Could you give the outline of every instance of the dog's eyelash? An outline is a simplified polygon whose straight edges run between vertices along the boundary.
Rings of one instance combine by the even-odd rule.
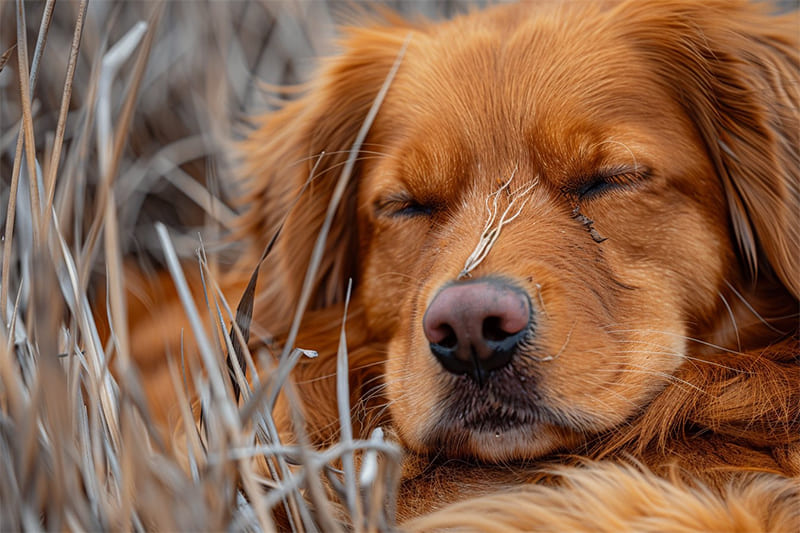
[[[377,202],[376,207],[376,211],[379,216],[397,217],[410,218],[426,216],[430,216],[435,210],[435,206],[431,204],[420,202],[404,195],[391,197]]]
[[[628,188],[646,179],[650,174],[649,169],[639,169],[635,170],[613,170],[600,172],[592,175],[585,179],[579,181],[579,184],[573,189],[572,193],[576,196],[578,200],[588,200],[599,197],[615,190]]]
[[[410,217],[423,216],[428,216],[432,214],[434,210],[433,206],[412,202],[394,211],[393,215],[396,216]]]
[[[583,184],[576,190],[577,195],[580,200],[595,198],[607,193],[612,190],[617,189],[624,185],[618,181],[610,181],[605,179],[595,178]]]

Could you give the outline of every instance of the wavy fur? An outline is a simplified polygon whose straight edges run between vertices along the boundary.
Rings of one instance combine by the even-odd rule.
[[[735,1],[666,0],[657,2],[548,2],[496,7],[441,23],[409,24],[395,19],[346,30],[340,54],[326,61],[303,96],[261,119],[242,146],[242,213],[236,238],[247,240],[253,253],[240,261],[252,267],[272,230],[288,216],[275,251],[264,267],[253,320],[278,340],[285,339],[311,252],[338,176],[357,133],[404,40],[411,34],[410,46],[363,149],[332,228],[297,345],[319,350],[320,358],[299,363],[294,375],[308,433],[318,446],[338,438],[334,372],[346,280],[356,282],[348,325],[354,422],[361,437],[379,425],[390,429],[408,450],[400,517],[414,517],[458,499],[499,491],[408,523],[411,529],[467,528],[617,531],[791,530],[798,521],[796,476],[800,475],[800,348],[798,344],[800,145],[797,12],[775,17],[761,5]],[[427,352],[418,324],[435,289],[457,275],[481,227],[484,199],[517,164],[520,176],[541,179],[519,219],[509,226],[473,275],[499,275],[520,281],[538,313],[536,355],[558,355],[549,363],[519,363],[515,370],[535,382],[541,440],[531,430],[494,447],[447,422],[458,388]],[[590,201],[573,192],[575,179],[589,177],[609,161],[622,161],[635,184]],[[435,214],[428,218],[384,213],[396,200],[387,191],[413,200]],[[224,284],[232,295],[242,288],[247,277],[232,273]],[[288,209],[318,162],[320,170],[289,213]],[[510,486],[547,480],[554,483],[506,492]],[[281,429],[293,433],[284,405]],[[644,470],[624,466],[632,457]]]

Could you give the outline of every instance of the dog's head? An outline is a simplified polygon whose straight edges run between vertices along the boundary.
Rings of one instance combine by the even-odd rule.
[[[618,426],[645,410],[655,395],[675,380],[677,369],[705,353],[701,348],[712,343],[727,351],[748,348],[748,324],[771,318],[748,314],[758,287],[770,285],[776,298],[795,306],[800,284],[794,253],[798,251],[798,59],[794,20],[767,17],[748,4],[723,0],[710,3],[681,2],[604,4],[589,2],[502,6],[446,22],[414,28],[397,23],[349,32],[342,55],[330,61],[305,96],[270,116],[245,144],[252,207],[242,223],[251,235],[271,226],[303,185],[319,158],[315,177],[291,213],[278,246],[275,284],[288,300],[300,293],[303,273],[352,143],[405,41],[409,44],[367,137],[333,223],[314,290],[314,306],[325,307],[340,302],[347,278],[355,279],[355,301],[363,310],[369,339],[385,343],[385,398],[399,435],[411,449],[498,460],[535,457]]]

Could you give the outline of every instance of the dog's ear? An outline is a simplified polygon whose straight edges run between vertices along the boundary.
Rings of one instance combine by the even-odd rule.
[[[280,278],[270,280],[270,286],[282,287],[281,301],[296,303],[311,255],[335,187],[357,135],[370,109],[401,49],[410,29],[394,19],[391,26],[354,29],[348,30],[341,42],[343,53],[324,63],[301,97],[259,120],[256,128],[240,146],[243,162],[240,174],[243,178],[242,188],[246,193],[239,231],[250,237],[260,236],[265,243],[290,210],[273,258],[268,259],[268,274]],[[342,301],[348,278],[355,277],[359,245],[355,215],[357,183],[360,165],[357,164],[338,209],[327,240],[310,302],[311,308],[320,308]],[[314,176],[295,205],[295,200],[313,172]]]
[[[800,247],[800,148],[798,109],[800,102],[800,61],[798,47],[800,16],[798,11],[778,16],[766,12],[763,4],[736,0],[717,0],[708,2],[667,2],[657,5],[646,4],[636,7],[627,30],[635,33],[635,42],[657,65],[657,73],[670,88],[695,122],[725,188],[732,226],[743,261],[753,276],[766,267],[772,270],[795,297],[800,296],[800,274],[798,258]]]

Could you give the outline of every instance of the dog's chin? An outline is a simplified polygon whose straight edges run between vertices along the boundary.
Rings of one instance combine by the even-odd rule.
[[[469,458],[492,463],[500,462],[533,460],[558,451],[576,446],[580,442],[583,432],[571,428],[564,417],[551,412],[542,403],[536,394],[510,394],[508,389],[498,391],[490,386],[482,390],[482,396],[472,396],[476,391],[470,391],[472,387],[460,387],[461,394],[452,394],[461,401],[451,403],[438,414],[438,418],[427,426],[428,428],[421,440],[428,452],[450,457]]]
[[[502,463],[516,461],[534,460],[574,445],[579,441],[577,434],[569,430],[543,422],[533,422],[511,425],[500,419],[496,425],[487,424],[481,429],[470,429],[457,423],[439,424],[435,431],[427,438],[424,447],[430,453],[456,458],[468,458],[491,463]]]
[[[392,414],[400,437],[404,445],[415,453],[446,458],[470,459],[491,463],[534,460],[555,452],[579,445],[594,424],[579,413],[565,413],[551,407],[547,399],[541,395],[536,384],[538,377],[521,366],[512,364],[492,374],[486,382],[479,384],[465,375],[439,374],[435,387],[440,391],[432,397],[437,398],[427,409],[422,403],[410,402],[408,395],[393,391],[399,401],[391,403]]]

